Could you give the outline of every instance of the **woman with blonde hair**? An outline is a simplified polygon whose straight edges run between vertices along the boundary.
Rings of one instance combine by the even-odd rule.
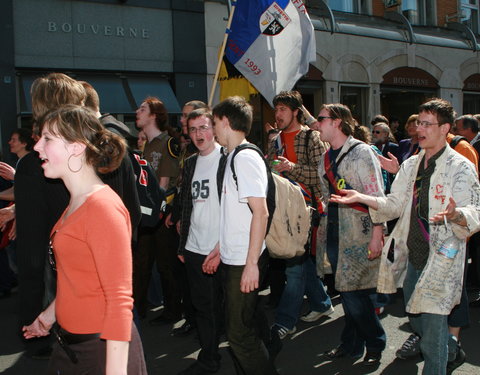
[[[32,324],[22,327],[26,339],[48,335],[52,329],[57,339],[48,368],[48,374],[146,374],[142,347],[135,327],[132,323],[132,265],[130,241],[131,229],[129,214],[118,195],[100,179],[98,173],[107,173],[119,167],[127,146],[122,138],[104,129],[92,111],[80,106],[67,105],[46,114],[44,118],[41,136],[35,148],[43,162],[42,167],[47,178],[62,179],[70,195],[69,204],[51,232],[51,263],[57,270],[57,297],[37,318]]]
[[[412,114],[407,120],[405,125],[405,129],[407,134],[410,138],[400,141],[399,145],[398,160],[399,164],[403,163],[406,159],[415,154],[419,151],[417,129],[416,122],[418,118],[418,114]]]

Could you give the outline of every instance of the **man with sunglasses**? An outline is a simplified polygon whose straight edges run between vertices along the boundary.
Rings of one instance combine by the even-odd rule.
[[[317,171],[321,154],[325,151],[325,147],[317,131],[313,131],[304,125],[303,101],[299,92],[295,91],[284,91],[274,97],[273,102],[275,109],[275,120],[279,134],[270,141],[268,151],[269,161],[278,160],[273,169],[278,173],[300,185],[308,205],[318,209],[320,199],[319,182]],[[311,259],[311,255],[308,250],[304,255],[287,259],[285,269],[286,283],[277,308],[272,333],[277,335],[282,339],[296,331],[296,324],[302,308],[304,294],[307,294],[311,311],[300,318],[306,322],[313,322],[324,316],[328,316],[334,312],[330,298],[326,293],[322,281],[317,276],[314,264]],[[312,231],[317,230],[316,226],[312,224]]]
[[[480,186],[474,164],[448,146],[447,136],[455,118],[455,113],[451,104],[444,99],[433,99],[419,106],[419,115],[416,123],[419,143],[422,151],[406,160],[401,166],[392,187],[391,193],[383,198],[371,197],[352,190],[340,190],[340,195],[332,196],[331,201],[343,204],[361,203],[370,207],[369,212],[374,222],[389,220],[399,217],[399,220],[385,245],[380,266],[378,292],[393,293],[403,283],[403,292],[411,326],[421,336],[420,349],[425,360],[423,374],[450,374],[465,361],[465,354],[459,347],[454,336],[448,333],[448,315],[461,299],[465,260],[466,239],[480,229]]]
[[[384,157],[387,157],[389,153],[393,154],[398,159],[398,154],[399,146],[395,143],[390,140],[390,136],[391,132],[390,128],[388,124],[383,122],[380,122],[373,125],[372,136],[372,142],[381,152]],[[385,192],[389,194],[391,184],[394,179],[394,175],[388,172],[387,186],[385,186]]]
[[[373,301],[376,296],[376,289],[381,252],[383,241],[383,223],[373,224],[366,207],[358,205],[339,205],[328,202],[328,197],[342,189],[355,189],[367,194],[380,197],[384,195],[383,178],[376,154],[370,146],[353,138],[356,124],[348,107],[341,103],[322,105],[315,127],[319,131],[322,140],[329,143],[331,147],[322,155],[318,171],[320,178],[323,199],[327,207],[327,217],[322,233],[324,238],[320,242],[323,246],[322,252],[317,253],[317,259],[323,260],[323,253],[327,255],[335,280],[335,288],[339,291],[345,316],[345,324],[340,337],[340,345],[326,352],[325,356],[330,359],[345,357],[358,359],[366,352],[363,361],[364,366],[378,367],[386,344],[386,335],[378,316],[376,315]]]

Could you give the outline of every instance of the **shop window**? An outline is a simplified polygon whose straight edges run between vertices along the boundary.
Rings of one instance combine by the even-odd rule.
[[[351,13],[364,14],[368,14],[368,6],[369,0],[328,0],[328,5],[332,10],[346,12]]]
[[[348,106],[353,116],[361,125],[365,125],[367,120],[366,118],[367,108],[367,101],[368,87],[362,86],[341,86],[340,93],[341,103]]]
[[[435,0],[403,0],[401,4],[401,9],[402,13],[412,24],[417,25],[436,25],[436,18]]]
[[[479,114],[480,112],[480,93],[464,93],[463,102],[463,113],[466,114]]]
[[[461,0],[461,18],[460,22],[461,22],[468,26],[474,33],[478,34],[480,33],[479,26],[479,0]]]

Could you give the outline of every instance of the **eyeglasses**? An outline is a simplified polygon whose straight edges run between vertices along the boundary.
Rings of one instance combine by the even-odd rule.
[[[375,134],[380,134],[383,132],[378,130],[373,130],[372,133]]]
[[[333,117],[327,116],[318,116],[317,119],[318,122],[321,122],[326,119],[333,119]]]
[[[200,133],[204,133],[204,132],[213,127],[206,125],[202,125],[196,128],[194,127],[190,127],[188,130],[188,131],[190,134],[194,134],[198,132]]]
[[[427,128],[434,125],[438,125],[440,126],[444,124],[442,123],[431,123],[427,121],[421,121],[417,120],[416,119],[415,124],[417,128],[420,127]]]

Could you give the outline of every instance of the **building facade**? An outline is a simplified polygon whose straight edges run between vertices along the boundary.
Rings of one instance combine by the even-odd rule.
[[[64,72],[77,79],[90,82],[100,94],[102,112],[114,113],[133,126],[135,111],[145,97],[151,95],[161,97],[170,113],[181,113],[181,103],[194,99],[206,100],[206,74],[204,4],[194,0],[81,0],[2,0],[0,4],[0,15],[2,51],[0,62],[0,120],[2,149],[7,156],[8,150],[6,143],[12,130],[19,126],[31,126],[31,110],[30,87],[34,79],[49,72]]]
[[[317,113],[322,103],[340,102],[348,105],[359,122],[367,125],[375,114],[381,113],[389,117],[398,117],[402,125],[426,98],[437,96],[451,101],[458,113],[480,113],[480,73],[479,0],[306,0],[306,4],[315,29],[317,57],[308,74],[297,83],[296,87],[304,96],[307,107],[313,113]],[[215,24],[214,28],[206,27],[207,62],[209,75],[214,73],[214,57],[220,43],[229,7],[214,1],[206,1],[206,25]],[[264,111],[263,121],[271,120],[272,116],[268,111]]]

